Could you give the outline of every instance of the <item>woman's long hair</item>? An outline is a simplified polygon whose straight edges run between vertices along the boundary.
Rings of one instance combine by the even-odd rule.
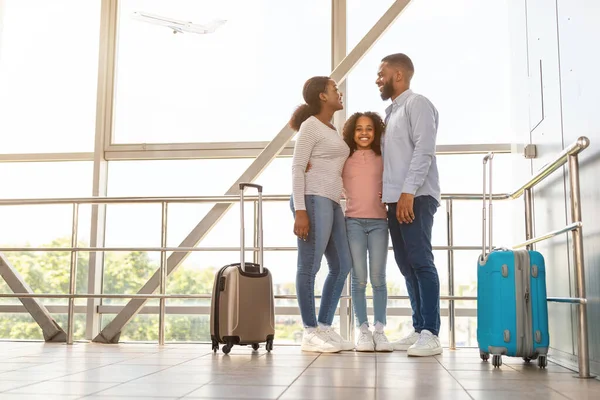
[[[354,139],[357,120],[362,116],[370,118],[373,124],[374,130],[374,139],[372,143],[371,148],[377,155],[381,155],[381,138],[385,129],[385,125],[381,117],[377,113],[368,111],[369,112],[357,112],[348,118],[343,128],[343,137],[350,149],[350,157],[358,149]]]
[[[306,81],[303,88],[303,96],[305,103],[297,107],[292,116],[289,122],[289,126],[295,131],[299,130],[302,123],[310,117],[318,114],[321,110],[321,101],[319,95],[326,92],[330,78],[325,76],[315,76]]]

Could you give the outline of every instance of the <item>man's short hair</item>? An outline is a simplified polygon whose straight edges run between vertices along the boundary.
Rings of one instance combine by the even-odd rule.
[[[407,78],[409,82],[414,74],[414,66],[412,60],[406,55],[402,53],[392,54],[387,56],[382,59],[382,62],[386,62],[389,64],[399,68],[406,72]]]

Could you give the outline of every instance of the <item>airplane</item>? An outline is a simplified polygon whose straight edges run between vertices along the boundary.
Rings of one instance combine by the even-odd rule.
[[[211,21],[206,24],[195,24],[192,22],[170,19],[153,14],[142,12],[134,12],[131,18],[138,20],[159,25],[166,26],[172,29],[174,34],[187,32],[191,33],[202,34],[214,33],[217,28],[227,22],[226,20],[215,20]]]

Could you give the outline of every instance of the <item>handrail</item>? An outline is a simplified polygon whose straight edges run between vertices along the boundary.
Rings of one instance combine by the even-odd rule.
[[[513,247],[513,249],[524,247],[529,250],[533,249],[532,245],[564,233],[570,232],[572,236],[572,249],[575,277],[575,287],[576,297],[547,297],[548,301],[577,305],[578,337],[578,350],[577,354],[579,371],[578,377],[587,379],[593,377],[590,375],[587,316],[587,306],[583,241],[579,173],[579,165],[578,154],[589,146],[590,142],[587,137],[580,137],[573,143],[567,147],[550,162],[544,166],[522,186],[508,195],[512,200],[524,195],[525,202],[525,224],[527,240]],[[533,188],[551,174],[568,162],[568,172],[570,204],[571,213],[570,224],[560,229],[552,231],[540,236],[533,238]]]
[[[513,192],[506,194],[494,194],[489,197],[495,200],[515,199],[525,194],[527,241],[512,248],[525,247],[530,248],[533,244],[569,231],[573,234],[576,276],[578,297],[571,298],[555,297],[548,297],[548,301],[579,304],[579,377],[589,378],[589,352],[587,340],[587,322],[585,288],[579,184],[579,168],[577,155],[589,146],[589,138],[580,137],[540,170],[523,185]],[[135,248],[131,247],[76,247],[77,210],[80,204],[124,204],[157,203],[163,206],[163,231],[166,226],[165,215],[166,205],[170,203],[235,203],[240,201],[239,196],[182,196],[180,197],[97,197],[18,199],[0,199],[0,206],[45,205],[74,205],[72,241],[71,247],[51,248],[0,248],[0,251],[71,251],[71,286],[68,294],[26,293],[0,294],[0,298],[65,298],[69,300],[67,343],[72,345],[74,304],[74,298],[126,298],[161,299],[161,319],[159,331],[164,342],[164,299],[209,298],[209,295],[188,295],[166,294],[163,288],[160,294],[75,294],[74,281],[76,266],[76,253],[82,251],[159,251],[163,253],[167,251],[228,251],[229,247],[167,247],[166,242],[160,247]],[[566,163],[568,160],[569,165],[571,192],[572,223],[563,228],[532,239],[532,214],[531,207],[532,193],[531,189]],[[451,206],[453,200],[483,200],[483,194],[455,193],[441,195]],[[450,289],[448,296],[441,296],[441,300],[450,300],[449,314],[453,325],[453,302],[457,300],[478,300],[471,296],[454,296]],[[452,250],[479,249],[471,246],[454,246],[449,238],[448,246],[437,246],[437,249],[444,249],[449,251],[449,265],[452,265]],[[291,195],[264,195],[263,201],[289,201]],[[166,263],[161,255],[161,274],[165,275],[162,287],[166,282]],[[275,295],[276,299],[296,299],[297,295]],[[273,247],[269,249],[282,251],[296,249],[293,247]],[[408,299],[408,296],[387,296],[391,299]],[[259,196],[246,196],[246,200],[257,201]],[[485,159],[494,156],[489,152]],[[455,328],[451,325],[451,337]],[[247,250],[257,250],[255,246]],[[448,219],[452,220],[451,210]],[[449,269],[453,277],[453,268]]]
[[[549,232],[546,234],[526,241],[513,246],[512,249],[516,249],[524,247],[546,240],[564,233],[569,232],[582,227],[583,225],[581,221],[577,221],[566,226],[560,229]]]
[[[589,146],[590,142],[587,137],[580,137],[568,147],[567,147],[553,160],[548,163],[544,166],[532,177],[524,184],[516,190],[508,195],[510,198],[515,199],[523,195],[526,190],[532,188],[548,176],[567,163],[569,156],[573,156],[578,154]]]
[[[239,196],[225,195],[219,196],[190,196],[168,197],[112,197],[104,196],[65,198],[11,199],[0,199],[0,206],[50,205],[94,204],[129,204],[168,203],[172,204],[177,203],[236,203],[240,200]],[[440,195],[443,200],[482,200],[482,194],[478,193],[448,193]],[[263,195],[263,201],[290,201],[290,195]],[[493,200],[507,200],[510,196],[507,194],[494,194]],[[258,201],[258,196],[253,195],[244,197],[246,201]]]

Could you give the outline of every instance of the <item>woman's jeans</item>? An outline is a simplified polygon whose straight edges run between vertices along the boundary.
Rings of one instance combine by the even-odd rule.
[[[314,195],[305,195],[305,203],[310,223],[310,227],[307,240],[304,241],[298,238],[298,252],[296,288],[300,312],[305,327],[317,327],[319,323],[327,325],[332,325],[345,280],[352,267],[352,260],[348,244],[344,214],[339,204],[325,197]],[[323,255],[325,256],[329,265],[329,273],[324,283],[320,305],[318,320],[316,316],[314,292],[315,278],[320,268]],[[293,198],[290,202],[292,211],[295,217]]]
[[[367,277],[370,276],[370,280],[373,291],[374,325],[378,322],[384,325],[386,324],[387,290],[386,281],[386,268],[389,238],[387,219],[346,218],[346,225],[348,239],[353,263],[351,288],[357,327],[368,322],[366,296]]]

